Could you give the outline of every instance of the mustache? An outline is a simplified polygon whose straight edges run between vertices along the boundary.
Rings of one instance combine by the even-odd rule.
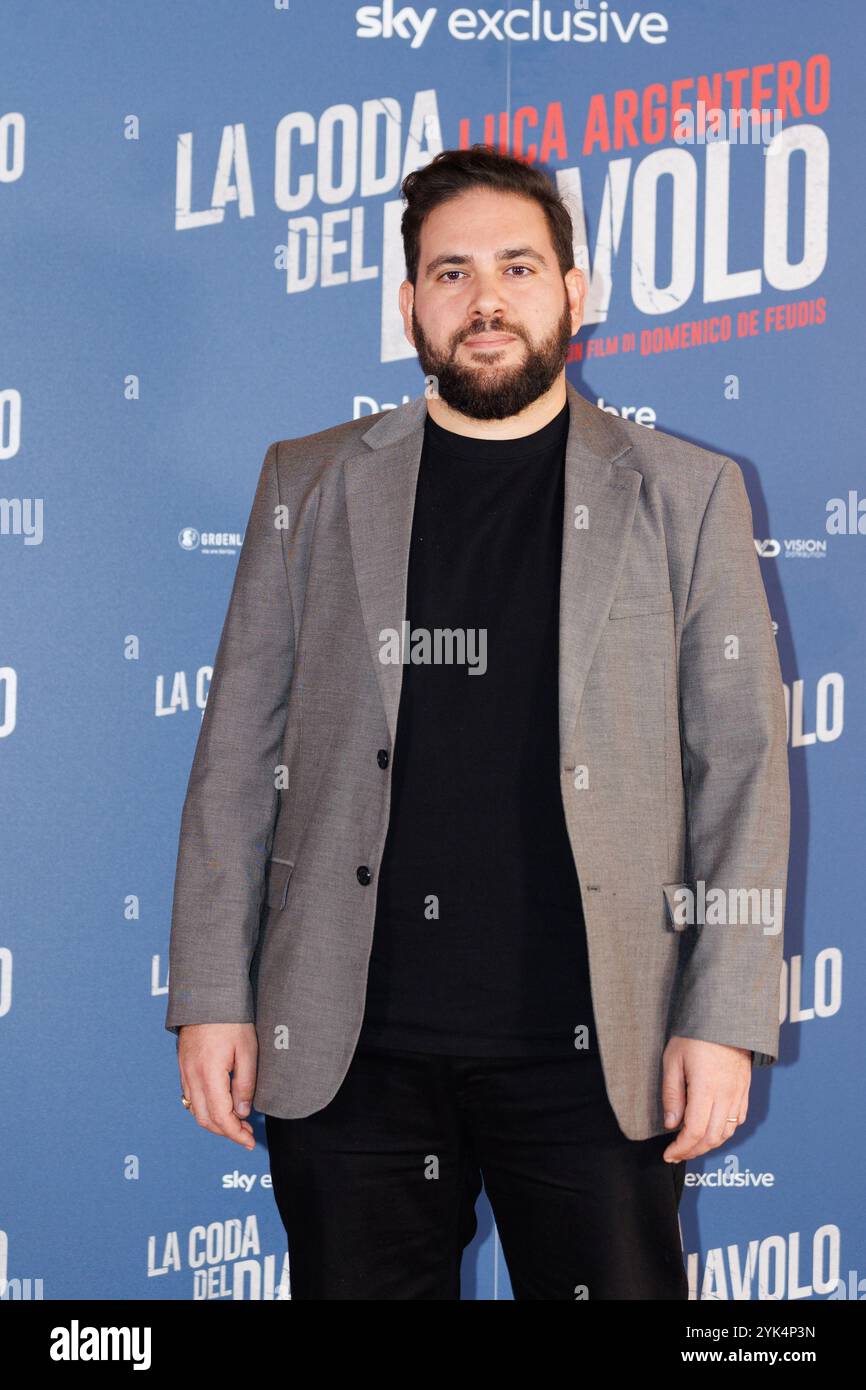
[[[487,324],[486,322],[480,321],[472,326],[459,336],[456,345],[471,337],[479,336],[483,334],[492,334],[496,333],[507,334],[520,337],[524,336],[518,328],[508,326],[501,322]]]

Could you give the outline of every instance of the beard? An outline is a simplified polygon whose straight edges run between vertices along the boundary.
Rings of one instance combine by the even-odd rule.
[[[499,321],[478,320],[454,337],[448,349],[440,351],[427,338],[416,316],[413,303],[412,322],[418,359],[425,377],[435,378],[439,396],[448,406],[466,416],[480,420],[502,419],[517,415],[550,389],[566,362],[572,334],[569,304],[567,298],[562,314],[552,333],[539,344],[534,343],[521,328]],[[480,362],[467,366],[456,360],[457,347],[467,338],[493,332],[511,333],[526,343],[527,350],[524,361],[511,366]]]

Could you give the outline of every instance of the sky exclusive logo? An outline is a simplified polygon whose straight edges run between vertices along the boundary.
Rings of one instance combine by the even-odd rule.
[[[608,0],[601,0],[597,7],[555,8],[541,4],[543,0],[530,0],[530,4],[510,9],[461,6],[448,12],[446,24],[448,35],[456,40],[537,41],[588,43],[630,43],[635,40],[656,44],[667,42],[668,22],[662,13],[633,11],[628,17],[609,7]],[[411,49],[420,48],[430,32],[438,11],[435,6],[419,11],[396,0],[386,0],[383,5],[363,5],[356,10],[356,37],[365,39],[396,38],[409,41]]]

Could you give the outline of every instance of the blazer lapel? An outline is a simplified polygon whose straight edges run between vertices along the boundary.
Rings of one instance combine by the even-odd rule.
[[[387,413],[361,437],[365,450],[347,460],[344,466],[346,500],[352,557],[370,653],[380,685],[392,747],[395,739],[403,670],[403,663],[383,663],[380,659],[382,629],[393,629],[400,633],[406,614],[408,563],[416,486],[423,443],[426,399],[423,395]]]
[[[619,462],[633,447],[611,417],[593,406],[567,381],[570,421],[566,447],[559,627],[559,696],[561,756],[573,755],[576,726],[584,685],[622,569],[642,479],[641,472]],[[403,671],[402,663],[381,663],[382,629],[401,631],[406,612],[408,563],[414,504],[427,410],[423,395],[385,414],[360,438],[366,450],[349,458],[343,467],[352,557],[369,648],[380,685],[392,747],[395,740]]]
[[[561,756],[568,764],[573,756],[577,722],[584,686],[619,580],[634,519],[643,474],[620,462],[633,448],[614,418],[590,404],[568,380],[566,386],[570,409],[570,424],[566,447],[559,627],[559,699]]]

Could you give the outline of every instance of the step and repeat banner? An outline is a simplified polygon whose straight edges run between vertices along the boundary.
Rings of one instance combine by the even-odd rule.
[[[252,1154],[200,1129],[181,1105],[174,1038],[164,1029],[171,902],[181,808],[217,644],[258,475],[268,444],[401,404],[425,389],[399,316],[401,179],[443,149],[486,141],[542,165],[569,198],[577,262],[590,281],[585,324],[573,341],[568,376],[591,402],[734,458],[744,470],[786,689],[793,818],[778,1065],[753,1073],[749,1119],[729,1144],[689,1163],[680,1221],[692,1299],[728,1300],[864,1299],[863,907],[866,489],[863,440],[861,6],[794,0],[675,0],[647,10],[636,0],[469,5],[329,0],[5,0],[0,64],[0,287],[0,776],[2,780],[0,1288],[7,1299],[273,1300],[291,1296],[284,1234],[269,1183],[263,1118]],[[491,1209],[481,1196],[477,1237],[463,1258],[464,1299],[512,1297]]]

